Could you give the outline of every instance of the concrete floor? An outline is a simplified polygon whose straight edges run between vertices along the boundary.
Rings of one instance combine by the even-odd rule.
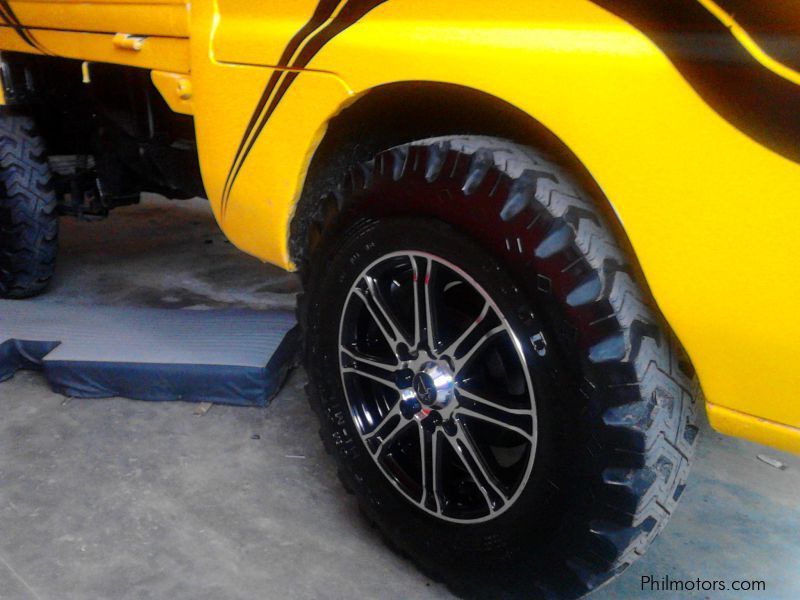
[[[0,597],[9,599],[128,598],[212,599],[257,598],[446,598],[449,592],[387,549],[359,515],[353,499],[340,488],[330,457],[324,455],[302,391],[305,375],[297,370],[268,410],[215,406],[204,416],[193,416],[194,405],[111,400],[68,400],[50,392],[39,374],[23,372],[0,387]],[[758,579],[766,581],[766,593],[660,593],[659,598],[800,598],[800,458],[705,431],[698,460],[679,511],[644,559],[592,599],[639,597],[643,575],[681,579]],[[167,203],[150,197],[141,206],[120,210],[102,224],[64,222],[58,275],[51,293],[36,301],[194,308],[237,306],[261,308],[292,306],[297,285],[294,278],[243,255],[223,240],[204,202]],[[759,453],[780,460],[787,466],[782,471],[757,459]]]

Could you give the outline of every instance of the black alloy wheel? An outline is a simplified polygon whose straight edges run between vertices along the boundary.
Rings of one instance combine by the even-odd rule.
[[[342,384],[356,429],[381,473],[411,502],[435,517],[456,522],[478,522],[493,518],[508,509],[520,495],[531,472],[536,450],[536,399],[519,337],[487,291],[463,270],[443,258],[428,253],[410,250],[387,253],[366,267],[353,283],[343,310],[339,331]]]

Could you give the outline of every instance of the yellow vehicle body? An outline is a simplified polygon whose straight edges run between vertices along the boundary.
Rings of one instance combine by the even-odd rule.
[[[736,125],[703,96],[646,30],[590,0],[511,0],[500,5],[479,0],[390,0],[366,2],[358,0],[196,0],[190,4],[174,0],[81,0],[15,0],[0,3],[0,50],[54,55],[87,61],[87,76],[93,62],[130,65],[152,71],[152,80],[173,110],[194,116],[203,182],[216,218],[229,239],[245,252],[287,269],[293,268],[289,246],[291,222],[311,161],[332,119],[381,87],[396,83],[439,82],[479,91],[526,113],[556,136],[578,158],[607,197],[632,246],[654,299],[690,356],[704,390],[710,422],[717,430],[800,453],[800,374],[795,355],[800,337],[800,279],[794,249],[800,215],[800,164]],[[800,86],[800,73],[769,51],[721,5],[709,0],[690,0],[734,37],[742,52],[785,86]]]

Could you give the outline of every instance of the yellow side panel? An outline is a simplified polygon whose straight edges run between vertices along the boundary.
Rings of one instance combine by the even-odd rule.
[[[148,37],[139,51],[118,48],[112,41],[114,36],[110,34],[85,33],[32,29],[28,32],[34,36],[38,44],[46,53],[68,58],[72,58],[94,62],[105,62],[180,73],[189,73],[189,39],[153,37]],[[0,27],[0,49],[36,53],[9,27]]]
[[[302,179],[315,144],[324,132],[325,121],[297,118],[296,109],[303,114],[313,114],[320,110],[332,113],[347,99],[347,89],[336,76],[321,74],[301,74],[287,97],[289,103],[277,110],[270,125],[270,143],[260,143],[256,145],[242,170],[229,202],[230,209],[222,216],[220,198],[234,151],[241,138],[241,133],[273,70],[251,67],[239,67],[224,76],[229,86],[208,86],[208,79],[193,74],[195,116],[204,186],[211,200],[211,205],[224,230],[233,233],[232,240],[241,250],[287,267],[286,245],[288,220],[286,213],[292,207],[281,200],[295,195],[302,185]],[[228,118],[242,127],[218,128],[216,116],[226,110]],[[248,103],[232,102],[236,98],[248,98]],[[213,104],[218,111],[206,111]]]
[[[76,5],[83,4],[102,4],[114,6],[137,5],[145,9],[152,6],[175,5],[186,4],[185,0],[93,0],[95,1],[87,0],[12,0],[12,3],[35,3],[47,5],[64,4],[72,4]]]
[[[453,3],[445,0],[400,0],[383,3],[329,42],[306,67],[338,75],[305,74],[300,76],[260,135],[234,187],[222,225],[235,244],[261,258],[288,267],[288,227],[308,159],[327,120],[346,103],[376,87],[396,81],[431,81],[451,83],[481,90],[517,106],[543,123],[577,154],[610,198],[631,240],[657,302],[689,352],[709,400],[719,406],[800,429],[800,373],[795,358],[800,331],[800,270],[794,257],[800,212],[800,166],[757,144],[717,114],[695,92],[658,48],[636,29],[585,0],[514,0],[505,4],[499,21],[497,6],[480,0]],[[258,70],[260,77],[220,64],[219,58],[253,64],[273,64],[282,47],[310,14],[317,2],[292,2],[263,5],[243,0],[250,23],[214,20],[220,32],[212,49],[194,45],[195,106],[206,185],[218,211],[224,179],[270,70]],[[263,39],[243,39],[236,27],[262,32]],[[192,40],[211,39],[206,31]],[[215,60],[209,66],[201,62],[209,55]]]
[[[272,2],[267,6],[263,3],[251,0],[217,0],[219,15],[219,23],[214,34],[212,45],[214,56],[218,61],[245,64],[277,65],[280,57],[288,42],[303,25],[308,22],[319,2],[314,0],[284,0]]]
[[[300,73],[286,97],[286,105],[278,109],[244,166],[229,203],[233,208],[222,217],[222,192],[228,172],[246,127],[274,69],[221,63],[211,42],[226,25],[226,18],[238,13],[233,9],[239,5],[228,0],[220,0],[219,14],[209,1],[192,5],[192,79],[194,114],[203,182],[216,217],[225,231],[231,234],[231,241],[247,253],[288,268],[287,237],[289,217],[296,196],[301,188],[306,167],[328,120],[349,98],[349,90],[339,78],[330,74]],[[308,11],[296,13],[294,25],[298,30],[310,15],[316,2],[306,1]],[[260,6],[261,23],[272,20],[273,8],[253,2],[252,6]],[[282,45],[288,44],[288,38],[279,40]]]
[[[320,139],[324,131],[323,124],[307,120],[298,120],[295,113],[290,108],[280,107],[274,116],[275,121],[271,126],[274,144],[258,144],[251,153],[241,172],[235,191],[229,202],[237,208],[226,213],[224,221],[226,230],[230,228],[241,233],[237,238],[237,244],[251,253],[268,251],[274,255],[286,254],[287,222],[275,220],[264,221],[265,212],[282,211],[282,207],[273,200],[295,192],[302,184],[302,176],[311,156],[311,148],[300,142],[298,133],[311,139]],[[290,93],[299,110],[309,114],[321,108],[334,111],[345,98],[345,89],[340,80],[332,76],[305,74],[299,77],[295,86]],[[213,184],[215,190],[222,184],[227,173],[225,169]],[[260,223],[269,228],[268,236],[252,224]],[[254,198],[260,199],[255,202],[243,200]],[[229,160],[221,164],[229,165]]]
[[[417,17],[408,10],[411,3],[386,3],[324,50],[310,67],[337,70],[356,92],[381,84],[387,72],[399,79],[428,79],[465,83],[504,98],[534,116],[563,139],[589,169],[612,202],[630,238],[658,304],[691,355],[708,398],[723,406],[800,428],[800,374],[795,357],[800,337],[800,269],[794,257],[800,216],[800,166],[762,147],[722,118],[699,97],[661,52],[639,32],[588,2],[535,2],[528,22],[494,23],[491,6],[470,2],[463,22],[453,22],[445,3],[419,3]]]
[[[707,413],[712,427],[722,433],[747,439],[751,441],[775,447],[788,452],[800,453],[800,429],[786,426],[754,416],[746,414],[710,403],[706,403]]]
[[[151,80],[169,106],[171,110],[177,113],[190,115],[193,114],[193,106],[192,102],[193,90],[191,80],[189,76],[180,74],[158,71],[151,71]]]
[[[0,50],[27,52],[37,54],[40,53],[26,43],[15,33],[13,29],[4,26],[0,26]]]
[[[10,5],[21,23],[34,28],[111,33],[120,32],[170,37],[188,37],[188,11],[184,2],[172,0],[125,3],[101,2],[86,2],[74,0],[27,0],[23,1],[11,1]]]

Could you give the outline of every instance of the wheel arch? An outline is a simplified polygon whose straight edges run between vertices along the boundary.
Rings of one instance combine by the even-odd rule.
[[[343,171],[356,163],[368,160],[378,152],[411,141],[439,136],[462,134],[492,136],[534,147],[548,154],[568,170],[590,195],[604,213],[618,240],[627,250],[644,289],[652,297],[643,272],[619,216],[612,203],[587,167],[565,141],[534,116],[500,97],[468,86],[432,81],[419,80],[389,83],[374,87],[357,94],[329,120],[324,132],[311,154],[302,191],[292,214],[289,230],[289,251],[292,262],[301,270],[308,259],[319,231],[311,231],[315,225],[311,217],[325,199],[324,195],[337,185]]]

